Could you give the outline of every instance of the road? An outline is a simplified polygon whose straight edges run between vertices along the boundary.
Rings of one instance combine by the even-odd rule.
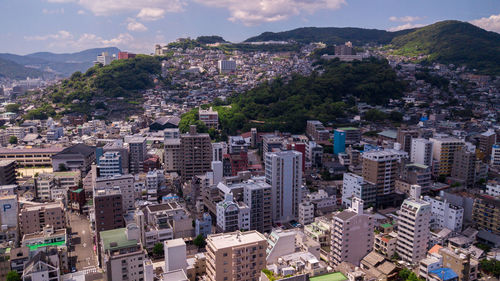
[[[70,213],[69,217],[70,221],[70,225],[72,229],[72,245],[73,250],[70,254],[71,260],[71,265],[76,267],[77,271],[89,269],[97,266],[97,258],[95,254],[93,249],[92,232],[90,227],[90,223],[85,216],[80,215],[75,213]]]

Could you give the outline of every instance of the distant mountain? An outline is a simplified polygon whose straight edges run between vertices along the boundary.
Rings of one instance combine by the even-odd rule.
[[[500,74],[500,34],[484,30],[469,23],[457,21],[442,21],[415,30],[407,34],[395,37],[391,42],[396,54],[411,56],[428,55],[425,61],[433,62],[450,63],[457,65],[465,65],[472,69],[477,69],[479,73],[490,74]]]
[[[354,45],[363,45],[368,43],[385,44],[390,43],[394,37],[414,31],[414,29],[405,30],[394,32],[390,32],[383,30],[346,27],[345,28],[329,27],[305,27],[288,31],[280,32],[266,32],[254,37],[248,38],[245,42],[278,41],[287,41],[292,40],[301,43],[322,42],[328,44],[342,44],[350,40]]]
[[[0,58],[0,78],[20,79],[24,79],[27,77],[37,78],[43,76],[43,72],[36,69],[28,68],[24,66],[7,59]]]
[[[41,71],[51,70],[64,76],[68,76],[77,71],[85,72],[89,68],[93,66],[93,62],[95,61],[97,56],[103,52],[107,52],[111,54],[117,54],[120,50],[114,47],[110,47],[108,48],[97,48],[85,50],[80,52],[72,53],[57,54],[48,52],[41,52],[25,55],[24,56],[11,54],[0,54],[0,59],[6,59],[21,65],[39,69]]]

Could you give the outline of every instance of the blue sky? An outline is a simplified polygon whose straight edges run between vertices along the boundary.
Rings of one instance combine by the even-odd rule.
[[[0,52],[23,54],[40,51],[63,52],[72,52],[94,47],[116,46],[123,50],[144,53],[151,53],[155,43],[165,44],[180,37],[196,37],[202,35],[220,35],[231,42],[238,42],[265,31],[282,31],[305,26],[363,27],[390,30],[396,30],[424,25],[447,19],[453,19],[471,22],[488,30],[500,32],[500,0],[0,0]]]

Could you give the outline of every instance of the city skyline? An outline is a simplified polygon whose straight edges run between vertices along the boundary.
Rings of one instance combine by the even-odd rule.
[[[1,5],[0,14],[2,30],[0,38],[4,44],[0,47],[0,52],[23,54],[42,51],[46,51],[59,53],[80,51],[88,48],[114,46],[121,49],[141,53],[152,53],[154,44],[164,44],[181,37],[196,37],[202,35],[219,35],[232,42],[238,42],[267,31],[278,32],[306,26],[329,27],[355,27],[380,29],[392,31],[432,24],[437,21],[452,19],[470,22],[487,30],[500,32],[500,5],[494,0],[488,0],[478,3],[465,0],[455,1],[447,0],[438,2],[426,0],[415,3],[407,0],[402,6],[400,1],[384,0],[379,2],[355,0],[320,0],[316,1],[286,0],[273,1],[267,0],[249,3],[236,0],[170,0],[126,1],[108,0],[104,1],[86,0],[30,0],[28,5],[23,1],[6,0]]]

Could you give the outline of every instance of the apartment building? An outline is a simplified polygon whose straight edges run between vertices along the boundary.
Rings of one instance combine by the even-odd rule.
[[[412,149],[412,140],[418,138],[420,133],[416,130],[408,129],[403,129],[399,126],[397,133],[396,140],[401,146],[402,150],[410,154]]]
[[[272,188],[272,212],[274,222],[287,222],[296,219],[298,216],[298,206],[302,199],[301,189],[302,185],[302,153],[295,151],[281,151],[283,152],[265,153],[265,180]]]
[[[223,232],[229,232],[237,230],[245,230],[245,231],[250,229],[250,209],[245,203],[241,202],[234,202],[232,193],[226,193],[224,200],[218,203],[216,208],[217,222],[217,227]]]
[[[115,189],[119,189],[123,201],[122,205],[125,210],[131,210],[135,209],[135,202],[136,196],[134,186],[135,179],[133,175],[129,174],[124,175],[115,175],[107,177],[102,177],[96,178],[94,190]]]
[[[431,215],[431,204],[425,201],[420,199],[421,190],[420,186],[415,185],[411,187],[410,198],[406,199],[401,206],[398,216],[398,235],[396,251],[402,260],[412,263],[416,263],[426,257],[427,249],[429,238],[429,234]]]
[[[262,233],[271,231],[272,225],[272,187],[266,183],[264,178],[254,178],[240,184],[243,185],[243,201],[250,209],[250,230],[256,230]]]
[[[100,232],[100,239],[101,265],[105,272],[107,280],[120,281],[140,281],[144,280],[144,267],[143,262],[147,255],[146,251],[142,247],[139,236],[139,229],[137,225],[131,224],[126,227],[112,230],[104,231]]]
[[[146,138],[140,137],[133,137],[128,140],[129,150],[129,162],[130,160],[129,168],[129,172],[133,174],[143,172],[143,164],[147,157],[147,149]]]
[[[101,156],[100,156],[98,161],[99,175],[101,177],[110,177],[116,175],[120,175],[123,173],[121,156],[119,152],[106,152]]]
[[[376,235],[375,234],[374,245],[374,250],[385,257],[391,259],[394,255],[396,252],[397,239],[397,235],[394,231],[389,233],[380,233]]]
[[[48,225],[53,226],[55,230],[62,229],[66,227],[66,221],[65,210],[64,205],[60,202],[52,202],[54,203],[49,203],[30,205],[25,205],[19,212],[19,229],[21,236],[32,233],[36,233],[42,231],[44,227]]]
[[[497,136],[494,130],[492,129],[491,129],[485,132],[484,132],[479,135],[479,150],[483,153],[486,160],[490,159],[491,154],[493,145],[495,145],[497,141]]]
[[[476,225],[478,229],[489,231],[495,234],[500,235],[500,199],[487,195],[480,195],[474,199],[472,214],[473,221]]]
[[[95,219],[95,224],[94,228],[98,237],[101,231],[111,230],[123,227],[124,225],[124,221],[123,216],[124,212],[121,192],[117,189],[103,189],[94,191],[94,196],[93,200]]]
[[[397,189],[406,193],[409,194],[410,186],[413,185],[420,185],[422,193],[426,193],[430,191],[432,182],[431,177],[432,175],[431,166],[427,166],[422,164],[412,163],[401,166],[400,176],[396,183]]]
[[[363,213],[363,202],[360,198],[354,197],[352,200],[352,207],[349,209],[341,212],[333,217],[333,225],[331,233],[331,258],[330,258],[332,265],[336,266],[345,261],[359,266],[361,260],[373,249],[374,233],[374,224],[371,215]]]
[[[475,184],[476,159],[475,146],[460,146],[454,153],[451,174],[452,179],[461,183],[467,187],[471,187]]]
[[[16,184],[16,162],[13,160],[0,160],[0,185],[5,185]]]
[[[314,220],[314,213],[315,209],[313,204],[309,201],[306,201],[299,204],[299,209],[298,222],[303,225],[309,224],[313,222]]]
[[[207,250],[206,256],[207,268],[206,268],[208,280],[213,281],[225,280],[226,281],[255,281],[259,280],[262,270],[266,265],[266,256],[267,240],[263,235],[256,231],[251,231],[243,232],[238,231],[230,233],[225,233],[209,235],[206,240],[207,244],[206,248]]]
[[[324,126],[320,121],[316,120],[308,120],[306,124],[306,133],[312,140],[317,141],[325,141],[329,139],[330,138],[330,134],[328,130],[326,130]]]
[[[205,110],[200,108],[198,113],[199,117],[199,120],[205,124],[208,128],[212,128],[217,129],[218,127],[218,112],[213,110],[211,106],[209,109]]]
[[[164,160],[165,170],[168,172],[180,172],[182,166],[181,147],[181,142],[180,138],[166,138],[164,141],[164,147],[165,155]]]
[[[196,132],[196,126],[192,125],[188,134],[182,134],[180,139],[181,141],[181,157],[182,161],[181,172],[182,181],[191,180],[194,176],[203,174],[206,172],[211,170],[212,154],[212,148],[210,136],[207,134]]]
[[[342,189],[342,205],[346,208],[351,207],[352,203],[351,201],[353,197],[362,198],[365,207],[372,205],[373,207],[376,203],[377,190],[375,185],[369,182],[365,182],[362,176],[357,175],[353,173],[344,173]]]
[[[490,159],[490,164],[495,167],[500,167],[500,144],[496,144],[492,146],[491,158]]]
[[[413,138],[411,142],[411,146],[410,159],[412,163],[419,164],[428,166],[432,166],[433,146],[433,142],[430,141],[426,139],[420,138]]]
[[[434,197],[425,196],[423,200],[431,204],[431,218],[430,223],[431,229],[439,229],[446,228],[458,232],[462,232],[462,226],[464,214],[464,209],[449,202],[445,199],[438,197],[432,198]]]
[[[456,151],[465,144],[463,141],[455,138],[432,138],[428,139],[433,143],[433,160],[435,161],[434,165],[433,170],[435,176],[447,176],[451,175],[452,168],[454,160],[455,151]]]

